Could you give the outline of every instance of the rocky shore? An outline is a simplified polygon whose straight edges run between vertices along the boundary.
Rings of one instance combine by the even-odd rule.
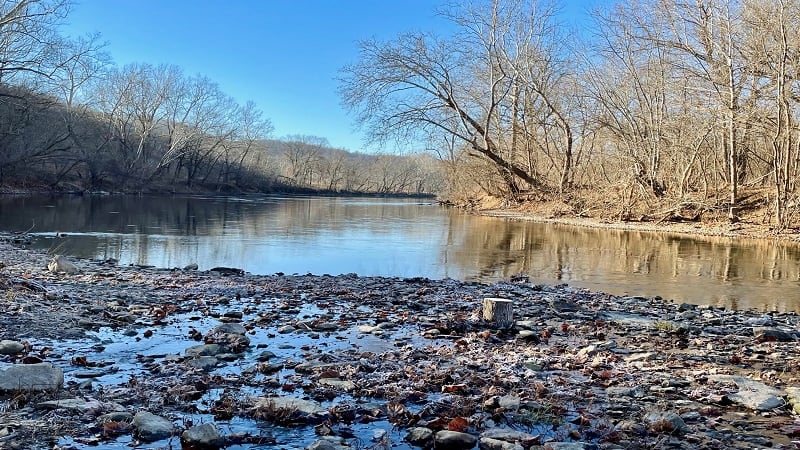
[[[251,275],[229,267],[208,271],[117,266],[113,261],[62,260],[54,264],[50,255],[26,249],[24,236],[2,236],[0,248],[0,448],[146,448],[479,449],[797,448],[800,441],[800,363],[798,316],[793,313],[742,312],[670,302],[659,298],[619,297],[562,286],[541,286],[521,277],[490,285],[443,280],[314,275]],[[481,318],[481,301],[488,296],[512,300],[515,323],[502,328]]]

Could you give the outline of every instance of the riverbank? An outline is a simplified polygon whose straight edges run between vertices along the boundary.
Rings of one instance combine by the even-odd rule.
[[[499,199],[488,197],[482,197],[467,203],[446,203],[474,214],[516,220],[520,220],[594,228],[652,232],[707,237],[722,237],[734,239],[753,239],[800,243],[800,229],[791,227],[776,229],[769,220],[769,212],[752,206],[742,210],[740,220],[733,223],[721,214],[693,215],[691,220],[670,210],[670,214],[640,214],[638,219],[619,220],[619,215],[613,209],[596,208],[576,209],[575,206],[558,199],[549,201],[527,202],[516,204],[508,204]]]
[[[177,446],[182,435],[187,447],[226,448],[424,448],[475,448],[501,449],[580,448],[796,448],[800,427],[793,414],[800,385],[800,350],[797,345],[799,317],[792,313],[735,312],[718,308],[669,303],[658,298],[619,297],[562,286],[534,286],[522,278],[491,284],[439,280],[344,276],[282,275],[257,276],[227,268],[205,271],[114,266],[113,261],[68,260],[60,267],[70,273],[48,271],[49,255],[26,249],[24,235],[0,238],[0,341],[0,386],[19,385],[0,394],[0,447],[66,449]],[[481,319],[480,304],[485,296],[513,299],[516,323],[512,329],[499,329]],[[27,378],[12,375],[22,370],[38,371],[35,384],[20,386]]]

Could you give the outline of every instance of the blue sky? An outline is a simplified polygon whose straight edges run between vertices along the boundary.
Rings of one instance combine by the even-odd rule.
[[[217,82],[222,90],[240,102],[254,100],[275,126],[274,137],[296,134],[314,135],[327,138],[332,146],[355,151],[375,151],[363,146],[363,137],[354,130],[352,119],[341,106],[336,79],[340,68],[357,60],[357,41],[368,38],[389,39],[405,31],[432,31],[445,29],[450,24],[434,12],[443,3],[435,0],[93,0],[76,0],[63,31],[73,36],[99,32],[111,57],[119,66],[134,62],[176,64],[189,75],[202,74]],[[580,23],[585,19],[590,0],[562,0],[565,22]]]

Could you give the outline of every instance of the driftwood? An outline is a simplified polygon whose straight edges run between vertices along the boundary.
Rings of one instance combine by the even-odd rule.
[[[509,328],[514,324],[513,315],[513,303],[511,300],[500,298],[483,298],[482,311],[483,320],[494,323],[499,328]]]

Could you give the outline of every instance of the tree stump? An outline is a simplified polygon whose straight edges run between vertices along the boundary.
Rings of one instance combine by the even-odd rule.
[[[500,298],[484,298],[482,306],[482,314],[485,321],[493,322],[498,328],[510,328],[513,324],[513,305],[511,300]]]

